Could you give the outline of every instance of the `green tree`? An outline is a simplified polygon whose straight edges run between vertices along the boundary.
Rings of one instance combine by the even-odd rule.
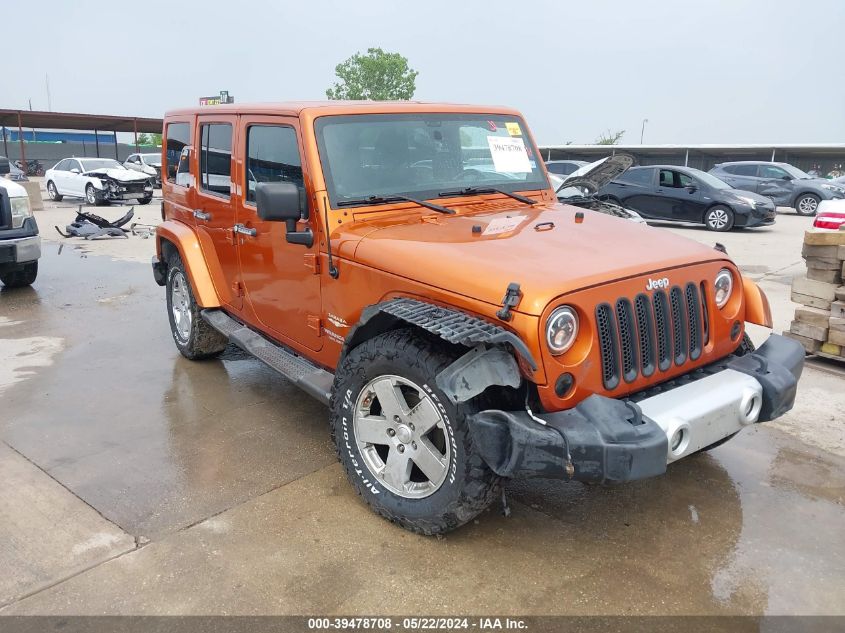
[[[606,133],[602,133],[595,142],[596,145],[615,145],[619,143],[625,132],[625,130],[621,130],[613,132],[612,133],[609,128]]]
[[[150,140],[147,134],[143,133],[137,135],[136,142],[137,145],[148,145],[150,144]]]
[[[397,53],[386,52],[380,48],[368,48],[366,55],[357,53],[336,66],[335,73],[339,80],[333,86],[326,90],[326,96],[333,100],[410,100],[415,92],[415,82],[418,72],[410,68],[405,57]]]

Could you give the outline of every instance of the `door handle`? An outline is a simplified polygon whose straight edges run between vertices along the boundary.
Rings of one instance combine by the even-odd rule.
[[[204,212],[200,210],[194,210],[193,213],[194,218],[203,221],[209,221],[211,218],[211,214]]]
[[[235,224],[233,228],[233,232],[249,236],[254,238],[257,234],[257,230],[254,228],[249,228],[242,224]]]

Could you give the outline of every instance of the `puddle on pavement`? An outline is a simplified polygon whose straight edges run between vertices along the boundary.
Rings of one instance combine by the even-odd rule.
[[[132,535],[159,538],[334,463],[325,409],[242,352],[228,349],[221,361],[192,363],[178,356],[170,338],[162,289],[154,284],[148,266],[94,257],[70,257],[46,248],[41,275],[33,290],[1,294],[0,314],[14,323],[8,327],[14,338],[51,337],[64,340],[64,350],[52,356],[53,364],[34,368],[35,376],[5,389],[0,417],[0,437]],[[555,612],[628,613],[842,613],[845,609],[845,459],[811,448],[785,433],[760,425],[710,453],[694,456],[671,466],[664,477],[610,488],[543,480],[509,483],[508,497],[514,502],[514,519],[498,518],[498,505],[469,526],[437,542],[444,552],[478,551],[484,541],[512,533],[511,554],[531,553],[532,568],[501,579],[497,587],[475,587],[480,594],[535,586]],[[343,522],[323,526],[322,540],[343,541]],[[426,583],[435,583],[443,570],[430,565],[414,572]],[[367,511],[355,520],[372,522],[373,531],[395,530]],[[408,547],[430,548],[433,541],[417,539],[395,528]],[[335,493],[360,503],[347,485]],[[224,514],[214,528],[225,530]]]

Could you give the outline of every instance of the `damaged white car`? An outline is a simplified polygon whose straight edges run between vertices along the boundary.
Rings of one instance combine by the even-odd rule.
[[[97,158],[68,158],[60,161],[45,173],[45,182],[49,198],[54,201],[61,201],[65,196],[83,198],[91,205],[100,205],[112,201],[135,199],[141,204],[148,204],[153,198],[153,181],[149,175],[130,170],[116,160]]]

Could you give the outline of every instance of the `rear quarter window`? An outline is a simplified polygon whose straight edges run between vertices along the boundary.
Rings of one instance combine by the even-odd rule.
[[[631,184],[646,185],[651,184],[653,176],[653,169],[637,169],[635,170],[629,170],[621,175],[615,180],[622,182]]]

